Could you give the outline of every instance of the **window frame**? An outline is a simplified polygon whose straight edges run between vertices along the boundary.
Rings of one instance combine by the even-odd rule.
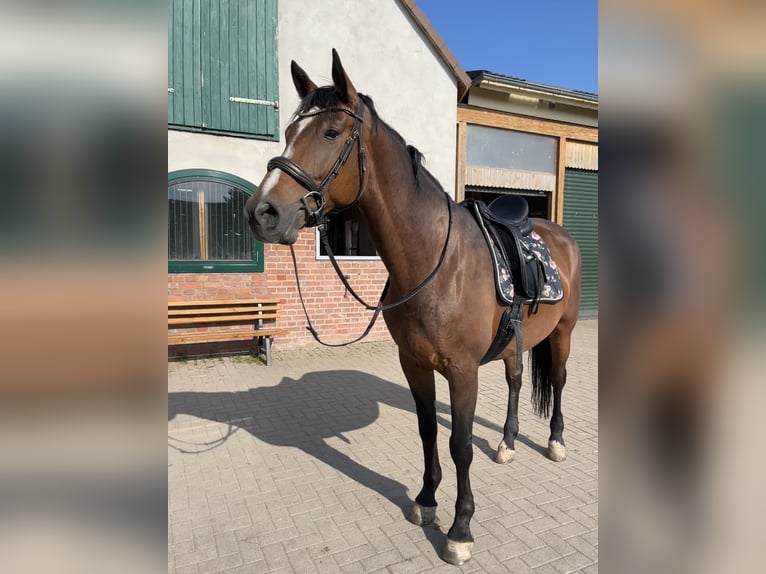
[[[168,260],[168,273],[259,273],[264,271],[264,245],[253,237],[253,256],[252,261],[201,260],[188,260],[174,261]],[[250,182],[233,174],[209,169],[184,169],[168,173],[168,187],[181,183],[203,181],[236,186],[251,195],[257,191],[257,186]]]
[[[379,254],[373,255],[342,255],[334,252],[334,258],[338,260],[355,261],[381,261],[381,258]],[[327,261],[330,259],[328,255],[322,255],[322,244],[318,228],[315,228],[315,260],[322,261]],[[332,225],[333,221],[328,221],[328,225]],[[359,221],[364,224],[363,218]]]
[[[335,259],[339,260],[356,261],[381,261],[381,257],[378,255],[365,255],[359,256],[334,254]],[[321,241],[318,230],[315,231],[315,260],[329,261],[329,256],[321,254]]]

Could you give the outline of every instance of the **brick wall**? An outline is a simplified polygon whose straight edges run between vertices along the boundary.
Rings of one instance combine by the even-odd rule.
[[[168,275],[168,300],[202,300],[252,298],[266,296],[278,298],[282,304],[278,326],[291,330],[289,335],[275,338],[273,348],[277,350],[318,346],[305,328],[306,322],[297,293],[289,248],[281,245],[264,245],[264,273],[174,273]],[[304,230],[295,246],[304,298],[314,327],[325,341],[332,343],[349,341],[361,334],[372,316],[346,292],[328,260],[315,258],[315,236],[313,230]],[[339,264],[356,292],[369,303],[376,304],[388,274],[380,261],[343,261]],[[366,341],[386,340],[390,337],[381,316]],[[211,352],[211,348],[204,348],[203,353]]]

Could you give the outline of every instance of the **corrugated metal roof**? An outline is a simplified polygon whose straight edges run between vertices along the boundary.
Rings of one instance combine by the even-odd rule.
[[[484,82],[492,82],[523,90],[536,92],[568,98],[577,99],[595,103],[598,103],[598,95],[593,93],[578,90],[574,90],[553,86],[495,73],[484,70],[467,71],[468,76],[472,79],[472,86],[476,86]]]

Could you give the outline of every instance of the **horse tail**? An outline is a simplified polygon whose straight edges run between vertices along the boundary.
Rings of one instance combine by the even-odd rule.
[[[548,337],[530,350],[530,361],[532,388],[532,403],[534,411],[538,416],[548,418],[550,413],[553,386],[551,376],[552,353],[551,346],[550,337]]]

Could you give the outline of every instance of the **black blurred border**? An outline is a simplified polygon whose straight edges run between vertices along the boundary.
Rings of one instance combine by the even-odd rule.
[[[0,2],[0,170],[2,176],[0,220],[0,312],[2,323],[0,407],[0,570],[7,572],[109,572],[166,571],[167,488],[166,443],[166,369],[164,311],[166,299],[166,253],[167,95],[166,4],[150,2],[4,2]]]
[[[757,533],[763,533],[764,467],[753,449],[759,438],[758,409],[766,397],[763,386],[764,300],[764,225],[766,178],[763,171],[766,86],[766,10],[762,2],[644,2],[611,0],[600,2],[599,183],[600,307],[599,311],[600,565],[606,572],[688,572],[757,571],[759,564]]]

